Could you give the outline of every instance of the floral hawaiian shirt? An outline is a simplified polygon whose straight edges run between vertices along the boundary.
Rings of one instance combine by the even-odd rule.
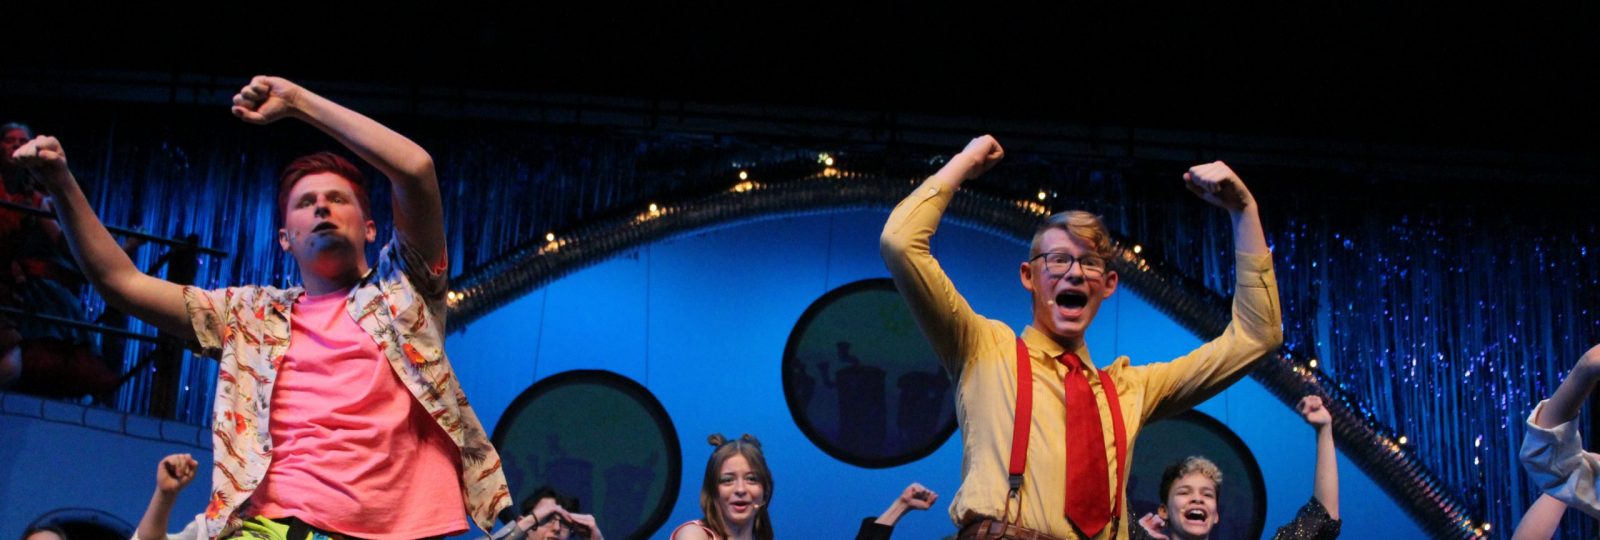
[[[252,286],[209,290],[186,286],[184,298],[202,353],[220,360],[213,419],[214,462],[211,497],[204,515],[207,537],[217,538],[238,530],[244,520],[253,514],[247,502],[264,477],[272,459],[272,443],[268,428],[271,396],[278,369],[289,346],[291,308],[304,290]],[[445,327],[447,280],[443,268],[431,269],[418,253],[395,238],[380,253],[378,263],[349,293],[346,310],[372,338],[406,387],[460,449],[462,468],[461,484],[470,517],[485,531],[490,529],[498,512],[512,503],[498,454],[464,395],[443,350]]]

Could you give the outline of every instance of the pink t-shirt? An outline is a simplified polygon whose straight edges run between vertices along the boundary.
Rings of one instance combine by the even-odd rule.
[[[345,292],[316,296],[302,296],[293,308],[290,343],[271,398],[270,433],[274,447],[267,475],[252,497],[260,516],[275,518],[297,517],[314,527],[372,540],[411,539],[466,532],[458,448],[401,382],[372,339],[345,311]]]

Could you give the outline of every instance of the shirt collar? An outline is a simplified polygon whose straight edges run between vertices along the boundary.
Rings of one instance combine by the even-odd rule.
[[[1030,350],[1041,352],[1051,359],[1058,357],[1067,351],[1065,347],[1043,332],[1030,325],[1023,330],[1022,338]],[[1080,343],[1073,351],[1085,365],[1092,371],[1098,371],[1091,359],[1086,345]]]

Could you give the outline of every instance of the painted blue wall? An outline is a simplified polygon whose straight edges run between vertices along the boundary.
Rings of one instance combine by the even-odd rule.
[[[44,401],[28,396],[0,393],[0,538],[19,538],[29,523],[49,512],[66,508],[86,508],[106,512],[126,523],[130,535],[146,508],[154,488],[156,464],[167,454],[190,453],[200,462],[200,471],[211,470],[210,432],[194,426],[61,402]],[[204,472],[180,495],[172,517],[174,532],[205,508],[211,474]]]
[[[696,491],[710,448],[703,441],[707,433],[752,433],[762,438],[777,485],[771,511],[781,537],[834,538],[852,535],[861,517],[880,513],[909,481],[922,482],[948,501],[958,487],[960,470],[959,432],[934,454],[914,463],[888,469],[863,469],[834,460],[812,444],[794,424],[781,391],[780,364],[790,330],[810,303],[835,287],[866,278],[886,277],[876,243],[886,212],[858,211],[744,223],[658,242],[574,274],[531,293],[450,336],[448,350],[469,395],[490,431],[509,402],[538,379],[572,369],[604,369],[632,378],[653,392],[673,419],[683,446],[684,477],[672,517],[656,537],[664,538],[675,524],[699,517]],[[1252,449],[1262,469],[1269,497],[1267,534],[1310,498],[1314,448],[1313,431],[1254,381],[1246,379],[1198,408],[1227,424]],[[1022,242],[954,224],[946,224],[932,245],[947,272],[977,311],[1020,327],[1027,321],[1027,298],[1014,271],[1026,248]],[[1136,364],[1169,360],[1202,343],[1125,288],[1106,304],[1088,337],[1100,363],[1128,354]],[[1348,538],[1423,538],[1423,532],[1359,470],[1340,457],[1341,506]],[[954,531],[942,501],[933,512],[908,514],[897,530],[897,538],[939,538]]]

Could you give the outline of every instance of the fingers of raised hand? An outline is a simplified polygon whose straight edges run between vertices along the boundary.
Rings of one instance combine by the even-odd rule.
[[[265,100],[269,95],[270,89],[264,84],[257,84],[253,83],[242,88],[238,96],[250,101],[257,102]]]
[[[261,101],[259,98],[253,98],[247,95],[248,87],[239,93],[234,95],[232,99],[232,106],[253,109],[260,107]]]
[[[54,137],[41,135],[16,150],[12,155],[25,166],[37,166],[45,162],[57,160],[62,157],[62,149],[58,140]]]
[[[1302,398],[1296,409],[1302,414],[1309,414],[1317,411],[1321,409],[1323,405],[1321,396],[1309,395]]]
[[[1233,171],[1227,165],[1220,161],[1192,166],[1183,176],[1186,181],[1202,186],[1208,192],[1217,192],[1222,186],[1235,177]]]

